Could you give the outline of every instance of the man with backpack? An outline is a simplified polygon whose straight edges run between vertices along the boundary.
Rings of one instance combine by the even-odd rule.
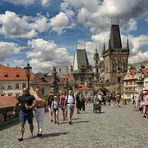
[[[75,102],[75,98],[71,90],[70,89],[69,94],[66,98],[66,99],[65,103],[66,102],[65,106],[67,104],[68,115],[69,123],[70,124],[72,124],[72,118],[74,111],[74,107],[76,100]]]

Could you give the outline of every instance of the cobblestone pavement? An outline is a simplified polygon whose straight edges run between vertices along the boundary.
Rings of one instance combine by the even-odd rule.
[[[16,141],[19,135],[18,129],[19,125],[14,125],[9,128],[0,131],[0,147],[3,148],[148,148],[148,119],[142,118],[141,112],[133,111],[130,105],[122,106],[121,108],[108,106],[103,106],[102,113],[92,113],[92,104],[86,105],[86,110],[80,114],[74,114],[73,121],[73,125],[68,125],[68,121],[64,121],[60,120],[60,125],[55,124],[50,122],[48,117],[48,113],[46,113],[44,123],[44,132],[43,139],[35,136],[33,138],[29,138],[30,135],[28,125],[26,125],[25,137],[24,141],[20,142]],[[36,134],[36,127],[33,133]]]

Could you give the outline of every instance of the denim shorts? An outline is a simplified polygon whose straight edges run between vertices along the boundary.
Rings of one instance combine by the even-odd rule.
[[[58,112],[60,110],[57,108],[53,108],[53,112]]]
[[[20,123],[25,124],[27,119],[28,121],[29,124],[33,123],[33,111],[29,112],[30,113],[25,113],[22,111],[20,111],[19,114],[19,119]]]

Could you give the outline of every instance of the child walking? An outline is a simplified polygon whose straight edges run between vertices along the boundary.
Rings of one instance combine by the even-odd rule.
[[[55,123],[59,124],[59,101],[57,96],[54,96],[54,101],[52,102],[52,106],[54,114],[54,123],[57,124]]]

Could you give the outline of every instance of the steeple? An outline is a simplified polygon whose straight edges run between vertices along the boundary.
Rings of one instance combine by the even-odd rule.
[[[127,49],[129,49],[129,42],[127,37]]]
[[[94,55],[94,60],[97,61],[99,60],[99,54],[96,48]]]
[[[120,30],[119,25],[112,24],[111,27],[110,37],[109,42],[109,49],[121,49],[122,47],[121,38],[120,34]]]
[[[84,49],[80,49],[76,48],[74,59],[73,66],[73,70],[75,71],[76,70],[80,70],[81,66],[84,65],[87,70],[89,67],[89,63],[87,55],[85,48]]]
[[[105,51],[105,47],[106,49],[105,45],[105,41],[103,44],[103,54]]]

